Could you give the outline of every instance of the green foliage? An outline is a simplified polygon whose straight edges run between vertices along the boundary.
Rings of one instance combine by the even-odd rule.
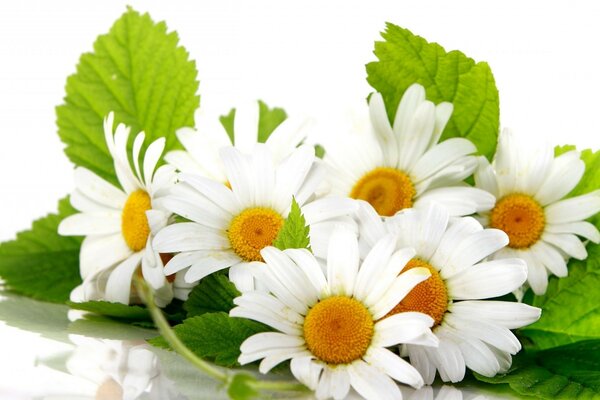
[[[579,183],[568,196],[569,197],[578,196],[600,189],[600,151],[594,152],[589,149],[581,151],[581,158],[584,162],[586,166],[585,172]],[[600,229],[600,215],[596,215],[588,220],[593,223]]]
[[[190,293],[188,299],[184,304],[184,308],[187,313],[187,318],[212,312],[229,312],[234,306],[233,299],[240,295],[234,284],[229,280],[225,274],[219,273],[214,273],[200,281],[200,282]]]
[[[248,374],[239,373],[234,375],[229,383],[228,387],[227,392],[230,398],[234,400],[249,400],[258,397],[259,393],[253,386],[257,381],[254,377]]]
[[[265,143],[274,130],[287,118],[286,112],[281,108],[270,108],[262,101],[258,100],[259,110],[258,132],[257,141],[260,143]],[[227,133],[232,143],[235,143],[234,138],[234,124],[236,109],[232,108],[228,114],[220,117],[220,121]]]
[[[79,271],[79,252],[81,244],[81,239],[77,237],[66,237],[58,235],[57,230],[60,221],[66,217],[77,212],[71,206],[67,197],[59,201],[58,214],[52,214],[33,222],[31,230],[19,233],[15,240],[0,244],[0,276],[5,282],[5,286],[13,292],[31,297],[39,300],[62,303],[69,299],[70,292],[81,283]]]
[[[310,241],[309,237],[310,229],[306,224],[306,221],[297,202],[293,198],[290,212],[276,238],[272,245],[281,250],[292,248],[306,248],[310,249]]]
[[[507,373],[490,378],[475,374],[476,378],[484,382],[498,384],[507,384],[518,394],[526,396],[534,396],[544,399],[563,399],[567,400],[588,399],[600,399],[600,340],[590,340],[576,343],[538,352],[521,353],[515,357],[512,367]]]
[[[90,312],[103,315],[108,317],[130,321],[152,321],[148,310],[144,307],[136,305],[126,305],[121,303],[102,301],[89,301],[81,303],[72,302],[68,302],[68,304],[71,308]]]
[[[415,35],[408,30],[389,23],[386,30],[382,35],[385,41],[376,43],[375,51],[378,61],[367,64],[368,81],[374,89],[381,93],[384,99],[390,120],[394,120],[397,107],[404,92],[412,83],[419,83],[425,87],[428,99],[437,104],[444,101],[453,102],[454,112],[442,136],[442,140],[453,137],[464,137],[470,139],[477,147],[480,153],[491,159],[495,151],[499,126],[499,98],[493,75],[488,64],[484,62],[476,63],[459,51],[446,52],[438,43],[429,43],[421,37]]]
[[[150,314],[145,306],[137,305],[127,305],[115,302],[99,301],[88,301],[79,303],[75,302],[69,302],[67,303],[71,308],[90,312],[123,322],[129,323],[146,328],[155,328]],[[185,318],[185,314],[183,310],[184,303],[176,299],[163,309],[166,318],[172,322],[180,322]]]
[[[537,348],[544,349],[589,339],[600,339],[600,280],[600,245],[590,245],[588,249],[589,255],[587,261],[572,260],[569,264],[569,276],[561,279],[554,277],[550,278],[548,289],[544,296],[534,296],[528,303],[543,309],[541,318],[537,322],[518,331],[532,340]]]
[[[240,347],[244,340],[257,333],[270,331],[270,327],[248,319],[229,317],[228,313],[218,312],[216,313],[207,313],[184,320],[182,324],[176,325],[173,329],[180,340],[193,352],[200,358],[208,358],[220,366],[231,367],[237,365],[237,360],[240,355]],[[162,348],[170,348],[163,337],[158,337],[149,341],[151,344]]]
[[[130,8],[113,26],[107,34],[99,36],[94,44],[94,52],[83,54],[80,58],[76,73],[67,78],[65,104],[57,107],[57,122],[61,139],[66,145],[65,153],[77,165],[86,167],[112,183],[117,183],[112,162],[104,139],[103,120],[110,111],[114,111],[116,121],[129,125],[134,133],[144,130],[146,134],[146,144],[162,136],[166,137],[166,151],[176,147],[177,143],[174,133],[178,128],[194,125],[194,112],[199,106],[197,73],[195,63],[189,60],[187,51],[178,44],[178,35],[174,32],[168,33],[165,22],[155,24],[148,14],[141,15]]]

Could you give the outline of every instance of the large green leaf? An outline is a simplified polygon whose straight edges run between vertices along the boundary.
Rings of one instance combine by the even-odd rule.
[[[76,212],[70,205],[68,197],[59,202],[59,213],[50,215],[33,222],[31,230],[19,233],[16,239],[0,244],[0,276],[5,282],[5,286],[11,291],[40,300],[62,303],[68,300],[70,292],[81,282],[79,271],[79,252],[81,244],[81,239],[77,237],[66,237],[58,235],[57,230],[58,225],[63,218]]]
[[[600,339],[600,245],[589,245],[588,249],[589,255],[587,261],[572,260],[569,264],[569,276],[564,278],[551,277],[545,296],[534,296],[532,301],[527,301],[535,306],[542,308],[542,316],[537,322],[518,331],[532,340],[537,348],[544,349],[589,339]]]
[[[516,356],[512,366],[508,373],[489,378],[476,374],[476,378],[484,382],[498,384],[508,384],[514,391],[524,396],[534,396],[544,399],[552,400],[557,399],[573,400],[586,399],[600,399],[600,340],[581,342],[533,353],[522,353]]]
[[[110,111],[114,111],[116,120],[130,126],[133,132],[145,131],[147,143],[161,136],[166,137],[166,150],[174,148],[177,144],[174,132],[181,127],[194,125],[194,112],[199,105],[197,73],[194,62],[189,60],[187,51],[178,44],[178,35],[174,32],[168,33],[165,23],[154,23],[148,14],[141,15],[130,9],[113,25],[108,34],[100,35],[94,44],[94,52],[82,54],[76,72],[67,79],[65,103],[56,109],[59,136],[66,145],[65,152],[74,163],[88,168],[107,180],[117,184],[112,162],[105,143],[103,131],[103,120]]]
[[[376,43],[375,51],[378,61],[367,64],[368,81],[374,89],[381,93],[385,101],[389,117],[393,121],[397,107],[404,92],[412,83],[419,83],[426,88],[427,98],[436,103],[446,101],[454,103],[454,111],[441,139],[456,137],[466,137],[476,145],[480,153],[491,159],[495,151],[499,126],[499,98],[493,75],[488,64],[484,62],[476,62],[459,51],[446,52],[438,43],[428,43],[424,38],[415,35],[408,30],[389,23],[386,30],[382,35],[385,41]]]
[[[184,304],[184,308],[187,312],[187,317],[191,317],[211,312],[229,312],[234,306],[233,299],[240,295],[234,284],[227,278],[226,274],[217,272],[201,280],[199,284],[193,288],[188,298]]]
[[[266,325],[247,319],[229,317],[226,313],[218,312],[216,313],[207,313],[187,319],[181,324],[174,327],[175,332],[180,340],[192,351],[201,358],[209,358],[219,365],[229,367],[237,365],[237,360],[240,354],[240,346],[246,339],[254,334],[271,330]],[[162,336],[151,340],[150,343],[160,348],[170,348]]]

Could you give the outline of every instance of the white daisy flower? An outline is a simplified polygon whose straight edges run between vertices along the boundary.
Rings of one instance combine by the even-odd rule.
[[[528,283],[537,295],[545,294],[549,273],[562,277],[568,274],[566,262],[571,257],[584,260],[587,256],[587,251],[579,236],[596,243],[600,243],[600,234],[594,225],[584,220],[600,212],[600,190],[572,198],[563,199],[579,182],[585,170],[585,165],[577,151],[569,151],[555,158],[552,145],[536,143],[535,147],[529,145],[508,130],[503,130],[493,164],[481,158],[475,176],[476,185],[492,194],[497,199],[491,211],[479,213],[482,224],[505,231],[510,239],[508,247],[497,252],[492,258],[521,257],[528,263]]]
[[[469,140],[462,138],[452,138],[438,143],[443,130],[453,111],[452,104],[444,102],[437,105],[425,99],[425,89],[418,83],[408,88],[399,104],[393,126],[389,122],[382,96],[378,92],[372,95],[369,103],[370,117],[373,131],[357,136],[349,135],[337,146],[327,147],[325,159],[331,168],[331,184],[333,193],[367,201],[374,207],[380,216],[391,216],[402,209],[423,207],[434,201],[445,205],[454,216],[473,214],[477,211],[488,209],[493,205],[493,198],[485,191],[467,186],[462,181],[473,173],[477,163],[473,154],[478,150]]]
[[[190,289],[178,279],[174,289],[172,282],[175,277],[164,277],[163,259],[167,255],[162,255],[152,247],[153,234],[168,224],[170,214],[161,203],[168,190],[175,182],[175,172],[173,167],[167,166],[155,169],[164,148],[165,138],[159,138],[148,146],[141,167],[139,161],[140,153],[145,137],[144,133],[138,133],[133,144],[133,170],[127,152],[127,145],[130,129],[122,124],[118,125],[113,137],[114,114],[110,113],[104,121],[105,140],[114,162],[115,171],[122,189],[113,186],[86,168],[78,167],[75,171],[76,188],[70,198],[72,206],[81,212],[65,218],[58,227],[60,235],[86,236],[82,244],[80,254],[80,272],[84,282],[72,294],[72,300],[77,301],[103,300],[128,304],[135,295],[131,293],[132,279],[141,263],[141,275],[155,289],[158,303],[162,307],[170,302],[175,294],[185,300]]]
[[[265,144],[256,144],[251,154],[244,154],[234,147],[221,148],[220,153],[230,187],[202,176],[182,173],[180,182],[172,190],[172,194],[166,197],[163,203],[167,209],[190,220],[165,227],[156,235],[153,245],[159,252],[179,252],[166,266],[165,272],[170,275],[190,266],[185,276],[185,282],[195,282],[216,271],[230,267],[229,277],[241,291],[254,289],[254,279],[247,265],[253,261],[262,261],[260,250],[274,242],[290,210],[293,197],[300,206],[310,230],[311,247],[322,248],[334,224],[349,220],[356,209],[354,201],[344,198],[326,198],[313,201],[314,192],[322,180],[324,170],[316,159],[313,146],[302,145],[279,164],[274,164],[270,149]]]
[[[219,150],[223,147],[233,146],[246,154],[251,152],[255,144],[259,142],[259,102],[253,102],[236,108],[234,122],[234,145],[221,122],[216,118],[212,118],[199,111],[195,114],[196,128],[180,128],[176,134],[185,150],[176,150],[168,152],[165,156],[165,160],[182,172],[197,174],[222,183],[227,183],[225,167],[219,156]],[[306,137],[305,121],[293,118],[287,118],[273,131],[265,142],[271,152],[274,162],[278,163],[294,151]]]
[[[509,367],[511,363],[511,357],[521,349],[520,341],[509,331],[529,324],[539,319],[541,310],[522,303],[484,300],[504,295],[519,287],[527,278],[527,269],[524,260],[514,258],[481,262],[487,257],[508,244],[508,238],[504,232],[496,229],[485,229],[472,217],[451,218],[445,208],[434,204],[423,210],[406,210],[383,222],[372,207],[366,202],[361,202],[358,213],[362,246],[367,249],[380,238],[390,233],[396,234],[399,248],[410,246],[415,248],[417,255],[405,266],[404,272],[416,267],[428,268],[432,277],[417,286],[397,304],[389,314],[412,311],[422,312],[432,317],[435,322],[433,332],[439,340],[439,348],[432,348],[409,344],[404,346],[403,353],[409,356],[412,364],[421,372],[426,383],[432,383],[437,370],[444,381],[458,382],[464,378],[465,366],[485,376],[493,376]]]
[[[353,231],[337,228],[331,236],[325,273],[313,255],[305,249],[289,249],[282,251],[272,247],[264,248],[261,253],[266,263],[255,263],[257,277],[269,290],[270,294],[258,291],[247,292],[233,301],[238,306],[230,311],[231,316],[252,319],[274,327],[278,332],[259,333],[247,339],[241,346],[240,364],[245,364],[262,359],[258,370],[264,374],[283,361],[291,360],[291,371],[296,378],[316,393],[318,399],[346,397],[351,387],[366,399],[402,399],[401,392],[392,379],[417,387],[423,386],[423,379],[414,367],[386,348],[402,343],[410,343],[434,346],[438,343],[429,328],[434,322],[429,316],[416,312],[400,313],[390,318],[382,319],[416,285],[428,278],[430,274],[426,268],[416,268],[404,273],[399,273],[414,254],[414,249],[407,248],[394,251],[396,242],[393,235],[387,235],[374,246],[360,266],[357,238]]]

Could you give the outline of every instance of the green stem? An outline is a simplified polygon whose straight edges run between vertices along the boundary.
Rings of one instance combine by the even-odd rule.
[[[279,391],[306,392],[309,390],[305,385],[296,382],[286,381],[256,381],[249,384],[256,390]]]
[[[155,323],[160,333],[170,346],[174,350],[203,372],[209,376],[224,383],[229,380],[228,374],[210,364],[198,357],[182,343],[170,326],[168,322],[165,318],[162,312],[155,303],[152,289],[142,278],[137,278],[135,282],[138,292],[142,295],[142,299],[146,304]]]
[[[147,307],[157,328],[170,347],[196,367],[207,375],[227,385],[232,381],[234,375],[229,374],[198,357],[179,339],[164,316],[160,308],[156,305],[152,288],[140,277],[136,277],[135,282],[136,288]],[[300,383],[288,381],[257,381],[248,382],[249,385],[256,390],[305,392],[309,389]]]

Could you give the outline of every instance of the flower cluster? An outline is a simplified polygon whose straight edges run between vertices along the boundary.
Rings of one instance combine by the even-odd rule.
[[[405,91],[391,124],[382,95],[374,93],[368,103],[371,129],[353,134],[348,142],[326,148],[323,160],[315,155],[315,148],[305,142],[310,135],[302,121],[285,120],[264,140],[260,140],[258,107],[236,109],[232,137],[219,122],[199,116],[196,130],[182,129],[176,134],[184,149],[163,153],[164,139],[153,141],[142,156],[144,133],[136,135],[131,152],[127,149],[129,129],[119,124],[115,131],[113,113],[105,119],[104,130],[120,189],[81,166],[75,170],[76,187],[70,202],[80,212],[62,220],[58,231],[63,235],[85,235],[79,260],[83,283],[72,292],[73,301],[105,300],[127,304],[140,303],[132,282],[137,274],[153,288],[157,305],[166,306],[173,298],[184,300],[195,286],[209,275],[224,271],[240,293],[229,316],[261,322],[272,330],[250,336],[240,346],[239,364],[259,361],[262,374],[289,359],[292,375],[322,398],[343,399],[352,389],[367,399],[401,398],[401,392],[394,380],[417,388],[432,383],[436,375],[448,382],[461,382],[467,368],[489,378],[508,369],[521,344],[510,330],[526,326],[540,318],[540,309],[521,303],[496,299],[531,286],[536,295],[545,293],[549,275],[566,276],[569,257],[584,259],[587,254],[582,240],[600,242],[599,230],[584,220],[600,211],[600,190],[563,200],[580,180],[585,168],[576,150],[556,156],[549,145],[528,149],[514,133],[503,131],[493,163],[477,155],[477,147],[466,138],[440,139],[453,110],[453,104],[428,101],[425,88],[416,83]],[[282,239],[289,219],[301,216],[308,231],[306,246],[288,245]],[[474,186],[466,183],[474,174]]]

